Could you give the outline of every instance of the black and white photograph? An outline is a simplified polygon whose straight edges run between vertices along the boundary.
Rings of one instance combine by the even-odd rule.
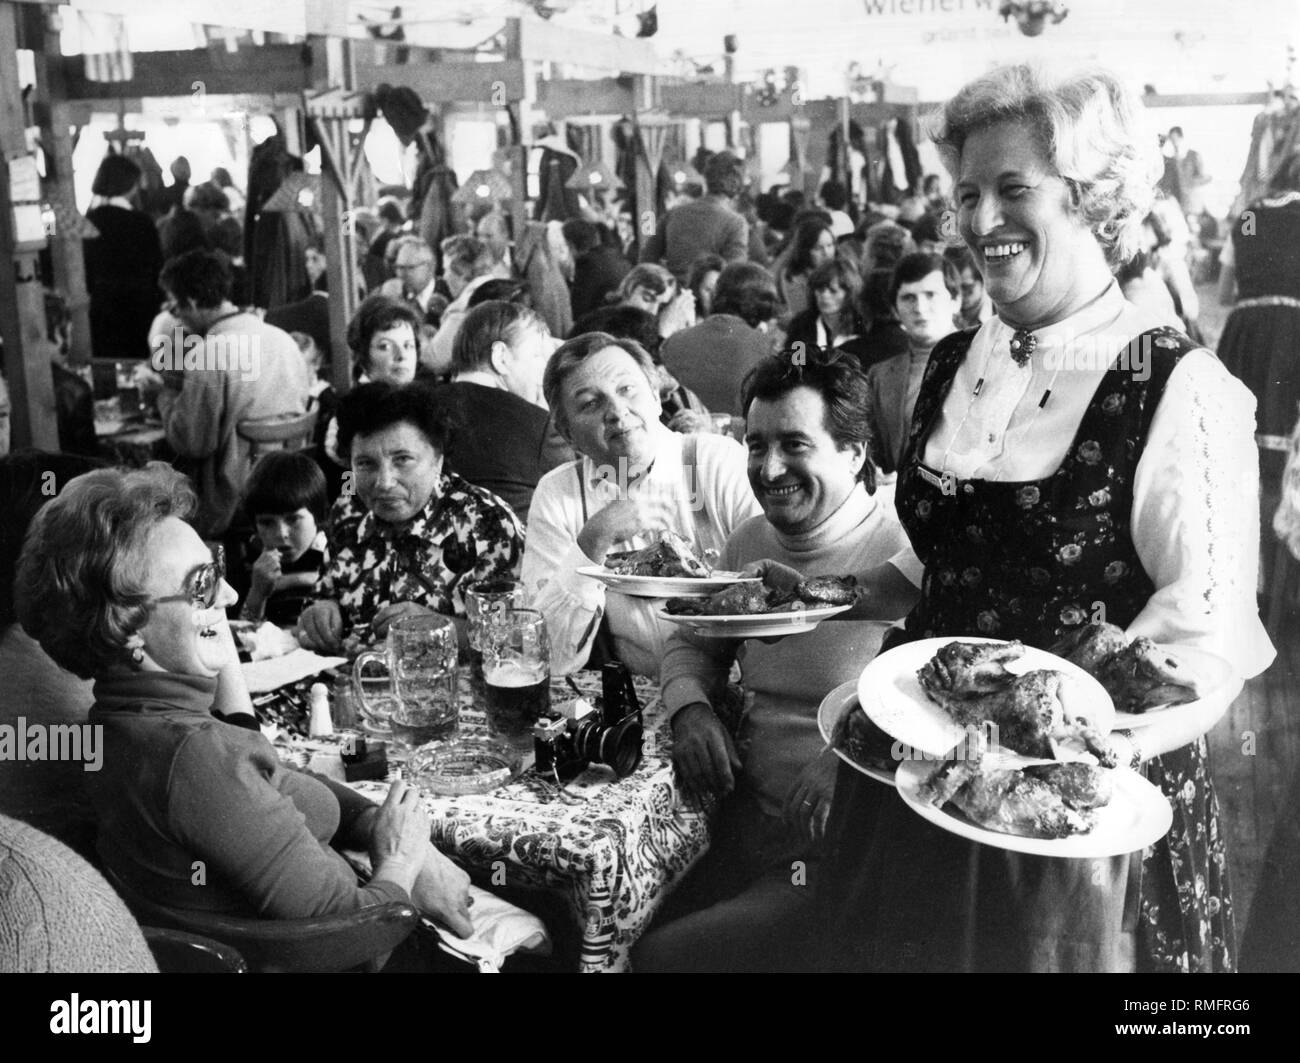
[[[1059,1038],[1069,995],[1084,989],[1069,1035],[1082,1047],[1162,1038],[1241,1041],[1268,1028],[1259,976],[1300,972],[1300,11],[1292,0],[285,0],[0,0],[0,973],[60,977],[8,980],[41,1037],[163,1044],[194,1006],[180,982],[123,977],[161,973],[913,975],[1001,975],[944,985],[1011,995]],[[266,981],[207,980],[211,1001],[266,1008]],[[347,982],[379,1009],[428,991],[392,979]]]

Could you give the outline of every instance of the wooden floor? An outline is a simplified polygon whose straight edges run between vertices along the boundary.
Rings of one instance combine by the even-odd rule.
[[[1287,969],[1300,969],[1300,878],[1291,879],[1294,903],[1280,908],[1275,892],[1257,911],[1256,903],[1267,866],[1271,864],[1276,888],[1278,869],[1293,872],[1300,867],[1300,808],[1295,797],[1300,787],[1300,607],[1293,601],[1277,630],[1269,632],[1279,655],[1267,672],[1251,681],[1210,735],[1211,763],[1227,836],[1238,935],[1256,945],[1261,941],[1286,939],[1278,954],[1288,956]],[[1219,304],[1214,284],[1197,284],[1201,312],[1199,321],[1208,346],[1214,350],[1230,309]],[[1261,514],[1261,570],[1270,573],[1275,541],[1271,531],[1273,507],[1267,504]],[[1261,618],[1268,617],[1268,600],[1261,602]]]
[[[1293,613],[1272,637],[1279,656],[1264,674],[1250,681],[1210,736],[1211,762],[1227,838],[1238,932],[1243,938],[1250,924],[1266,858],[1282,866],[1294,866],[1300,859],[1300,853],[1289,851],[1294,843],[1282,836],[1272,844],[1280,826],[1285,828],[1300,811],[1289,805],[1300,771],[1300,615]],[[1252,934],[1295,936],[1299,927],[1275,925],[1281,919],[1290,919],[1271,905],[1260,911]],[[1293,885],[1300,898],[1300,881]]]

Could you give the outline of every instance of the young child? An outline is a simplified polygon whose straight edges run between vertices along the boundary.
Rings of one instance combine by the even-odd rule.
[[[282,627],[296,626],[302,609],[311,602],[314,582],[326,559],[326,538],[323,528],[327,507],[325,477],[314,460],[304,452],[278,451],[262,456],[252,470],[245,490],[244,507],[257,532],[244,559],[250,574],[250,587],[239,618],[256,622],[266,619]]]

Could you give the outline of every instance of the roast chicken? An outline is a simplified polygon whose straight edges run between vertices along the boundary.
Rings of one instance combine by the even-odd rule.
[[[1148,638],[1138,637],[1128,644],[1122,629],[1110,624],[1089,624],[1056,645],[1052,651],[1085,669],[1099,681],[1111,697],[1118,711],[1139,714],[1157,706],[1181,704],[1196,700],[1202,692],[1184,664],[1163,651]]]
[[[643,549],[607,554],[604,565],[618,575],[650,576],[655,577],[708,577],[710,569],[696,556],[687,542],[675,533],[664,531],[659,541]]]
[[[779,591],[757,582],[735,584],[704,598],[670,598],[664,607],[668,613],[675,615],[736,616],[792,611],[798,609],[852,604],[857,598],[856,577],[819,576],[806,579],[798,583],[792,591]]]
[[[1025,648],[1018,642],[1006,644],[953,642],[943,647],[916,673],[925,693],[962,727],[980,728],[986,723],[995,724],[997,741],[1002,747],[1027,756],[1054,760],[1058,743],[1076,738],[1107,767],[1117,763],[1107,738],[1081,718],[1067,718],[1061,698],[1061,683],[1067,678],[1057,671],[1037,670],[1018,676],[1006,669],[1004,664],[1022,657]]]
[[[1026,837],[1055,839],[1088,832],[1095,824],[1095,810],[1108,804],[1113,792],[1112,778],[1106,769],[1082,763],[1035,765],[1020,770],[998,769],[985,770],[983,759],[947,762],[939,767],[921,788],[921,797],[938,807],[950,802],[974,823],[989,830]]]

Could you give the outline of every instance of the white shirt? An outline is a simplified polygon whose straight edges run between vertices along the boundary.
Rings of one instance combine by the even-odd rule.
[[[1228,659],[1244,679],[1261,673],[1275,656],[1256,607],[1259,534],[1258,458],[1254,440],[1254,397],[1208,350],[1186,354],[1172,373],[1153,420],[1135,475],[1131,532],[1138,556],[1157,590],[1126,631],[1130,638],[1145,635],[1161,643],[1193,645]],[[1038,347],[1027,366],[1018,367],[1009,355],[1009,342],[1014,330],[995,316],[982,326],[957,373],[924,449],[925,464],[963,479],[1026,481],[1047,478],[1061,465],[1104,374],[1130,339],[1164,322],[1126,302],[1114,282],[1099,299],[1063,321],[1036,332]],[[1050,387],[1050,401],[1040,409],[1043,392]],[[980,378],[985,381],[978,397],[971,398]]]
[[[584,479],[588,519],[621,496],[617,478],[601,480],[597,464],[585,457],[552,470],[540,479],[531,503],[521,578],[533,606],[545,615],[551,646],[552,672],[558,676],[580,669],[588,658],[602,614],[607,610],[619,657],[635,673],[658,677],[667,632],[656,616],[664,600],[635,598],[607,591],[599,581],[579,574],[576,569],[593,564],[576,542],[584,523],[577,468]],[[699,506],[718,548],[744,520],[762,512],[748,484],[746,450],[729,437],[697,435],[698,466],[690,475],[683,468],[683,436],[656,424],[652,430],[656,449],[652,468],[627,496],[638,506],[644,529],[670,529],[699,549],[695,514]],[[652,540],[641,535],[614,547],[618,550],[645,548]]]

